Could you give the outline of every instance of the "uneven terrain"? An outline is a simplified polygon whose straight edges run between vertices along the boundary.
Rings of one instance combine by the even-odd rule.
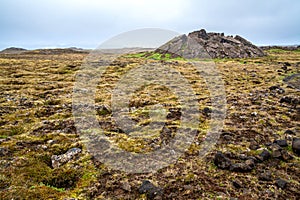
[[[157,62],[167,65],[180,72],[191,84],[199,102],[200,118],[200,127],[191,127],[197,131],[197,136],[191,146],[176,162],[154,173],[130,174],[112,169],[89,154],[85,145],[76,130],[72,113],[72,97],[75,77],[88,53],[79,51],[29,51],[18,53],[0,53],[0,199],[155,199],[300,199],[300,157],[295,145],[295,138],[300,138],[300,103],[299,78],[292,81],[290,77],[300,73],[300,50],[269,49],[264,52],[268,55],[257,58],[213,59],[222,77],[226,91],[227,111],[224,128],[214,149],[203,158],[198,157],[201,143],[205,137],[212,111],[209,92],[203,79],[197,75],[188,60],[176,58],[172,59],[166,55],[141,53],[122,56],[109,66],[97,88],[95,99],[95,108],[100,125],[112,142],[127,151],[138,153],[147,153],[172,139],[175,130],[180,128],[180,107],[177,96],[167,88],[157,85],[150,85],[137,91],[130,100],[131,116],[140,126],[152,122],[149,113],[153,105],[159,103],[168,111],[165,121],[156,121],[167,126],[152,138],[140,139],[131,138],[119,129],[112,119],[111,106],[111,92],[118,80],[127,72],[145,62]]]

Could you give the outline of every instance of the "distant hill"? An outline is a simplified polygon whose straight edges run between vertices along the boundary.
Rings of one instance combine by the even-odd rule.
[[[300,50],[300,45],[293,45],[283,46],[277,45],[273,45],[271,46],[261,46],[260,48],[264,50],[276,49],[287,50],[291,51],[296,50]]]
[[[7,48],[1,51],[0,52],[0,53],[5,54],[13,54],[22,53],[28,51],[27,49],[14,47],[9,47],[11,48]]]

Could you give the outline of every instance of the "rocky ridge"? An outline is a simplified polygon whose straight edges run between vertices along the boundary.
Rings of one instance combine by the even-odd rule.
[[[224,33],[207,33],[203,28],[199,31],[195,31],[188,34],[188,36],[184,35],[179,36],[175,38],[158,48],[155,52],[164,53],[170,53],[174,57],[180,56],[187,58],[207,58],[208,56],[212,58],[248,58],[261,57],[266,55],[263,50],[253,44],[239,35],[234,36],[225,36]]]

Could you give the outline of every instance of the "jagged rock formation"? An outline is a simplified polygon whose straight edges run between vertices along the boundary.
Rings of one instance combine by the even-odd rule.
[[[177,37],[168,42],[157,49],[156,52],[165,53],[169,53],[173,55],[181,56],[187,58],[206,58],[208,55],[212,58],[239,58],[258,57],[265,56],[265,53],[258,47],[254,45],[250,42],[240,36],[225,36],[224,33],[207,33],[203,28],[202,30],[189,33],[188,36],[184,35]]]

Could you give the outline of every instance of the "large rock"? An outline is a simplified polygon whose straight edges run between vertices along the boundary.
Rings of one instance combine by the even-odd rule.
[[[205,58],[209,57],[214,58],[241,58],[258,57],[265,56],[265,53],[258,47],[254,45],[250,42],[240,36],[226,36],[222,33],[207,33],[203,28],[199,31],[195,31],[187,35],[182,35],[175,38],[158,48],[155,52],[164,53],[168,53],[175,57],[179,56],[190,59],[191,58]]]
[[[151,181],[145,180],[141,183],[143,184],[139,187],[139,193],[142,194],[146,194],[148,200],[149,199],[160,199],[162,197],[163,193],[163,189],[158,187],[157,187],[150,182]]]
[[[222,152],[217,152],[215,155],[214,159],[214,163],[218,168],[223,169],[229,169],[231,167],[232,163],[230,159],[225,156]]]
[[[300,156],[300,138],[293,138],[292,147],[293,151]]]

